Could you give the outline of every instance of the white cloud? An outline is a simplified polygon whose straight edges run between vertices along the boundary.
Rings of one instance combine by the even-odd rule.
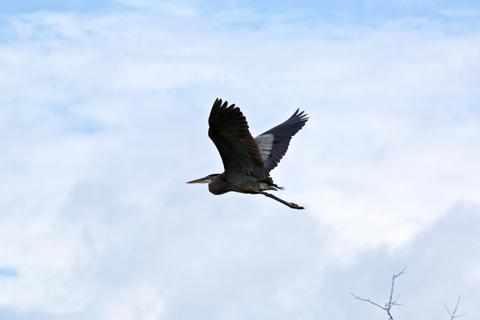
[[[128,289],[123,292],[118,293],[113,300],[106,305],[101,315],[101,319],[130,320],[138,319],[155,320],[160,319],[163,311],[163,299],[155,292],[156,288],[150,288],[146,286],[138,288]]]
[[[338,306],[351,289],[340,270],[367,273],[376,260],[361,268],[358,261],[373,249],[385,249],[393,255],[415,243],[417,238],[460,201],[479,202],[478,101],[479,63],[477,55],[480,35],[476,30],[443,30],[435,24],[398,21],[373,27],[313,24],[279,18],[242,21],[242,14],[227,19],[224,12],[205,13],[196,7],[165,2],[162,7],[84,15],[44,13],[13,17],[8,21],[13,40],[0,44],[0,83],[2,87],[0,125],[2,157],[0,161],[0,265],[14,266],[20,275],[15,279],[0,278],[0,305],[13,315],[35,312],[52,317],[101,319],[256,318],[292,318],[302,309],[302,319],[318,318],[318,309],[338,320],[352,317]],[[250,120],[251,130],[257,134],[285,119],[298,106],[310,113],[310,121],[293,141],[290,152],[273,174],[277,183],[288,187],[282,196],[308,206],[305,214],[295,214],[263,197],[236,195],[213,197],[203,188],[186,187],[183,182],[222,169],[220,160],[206,133],[209,104],[218,96],[237,102]],[[445,270],[450,276],[460,269]],[[473,270],[469,278],[478,281]]]

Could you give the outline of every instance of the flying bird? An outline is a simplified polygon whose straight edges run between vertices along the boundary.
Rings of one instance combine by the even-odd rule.
[[[302,206],[279,198],[272,194],[265,192],[269,190],[274,191],[284,189],[274,183],[269,172],[276,167],[287,151],[291,138],[304,126],[308,119],[307,115],[298,109],[288,120],[258,136],[254,139],[250,133],[248,124],[245,117],[235,104],[229,105],[227,101],[223,102],[217,98],[212,107],[209,118],[209,127],[208,134],[220,153],[225,171],[221,174],[211,174],[203,178],[190,181],[186,183],[208,183],[210,192],[217,195],[232,191],[241,193],[254,194],[261,194],[280,202],[293,209],[305,209]]]

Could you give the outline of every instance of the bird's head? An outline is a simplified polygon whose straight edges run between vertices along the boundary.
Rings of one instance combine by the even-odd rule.
[[[198,179],[186,182],[189,184],[204,183],[211,183],[214,178],[220,175],[218,174],[210,174],[205,177]]]

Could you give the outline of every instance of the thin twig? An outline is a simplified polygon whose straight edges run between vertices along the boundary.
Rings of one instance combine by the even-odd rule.
[[[444,306],[446,310],[450,317],[450,320],[452,320],[458,318],[459,318],[465,315],[466,314],[461,314],[457,315],[458,309],[459,303],[460,305],[461,298],[460,296],[457,300],[456,304],[453,310],[454,311],[450,311],[450,309],[444,303]]]
[[[402,305],[402,304],[398,302],[400,295],[399,295],[394,300],[394,294],[395,282],[397,278],[404,274],[405,270],[405,266],[399,273],[393,275],[391,283],[389,299],[387,303],[383,306],[369,299],[363,298],[356,295],[352,293],[350,294],[356,299],[365,302],[369,303],[386,312],[389,318],[389,320],[394,320],[392,314],[391,315],[391,310],[393,306],[398,306]]]
[[[350,293],[355,299],[370,303],[371,304],[383,310],[386,310],[385,307],[382,306],[372,301],[373,300],[363,298],[355,295],[356,294]]]

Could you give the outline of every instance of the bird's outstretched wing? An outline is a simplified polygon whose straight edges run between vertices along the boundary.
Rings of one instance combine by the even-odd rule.
[[[293,115],[289,119],[277,126],[269,130],[255,138],[256,141],[261,154],[262,159],[264,162],[264,167],[267,173],[276,167],[287,151],[291,138],[304,126],[308,119],[307,115],[304,112],[297,109]]]
[[[209,128],[208,135],[217,147],[223,162],[226,174],[244,174],[253,173],[263,168],[263,162],[256,142],[251,135],[248,129],[248,125],[246,119],[238,107],[233,104],[229,106],[226,100],[222,105],[222,100],[217,98],[214,103],[209,118]]]

